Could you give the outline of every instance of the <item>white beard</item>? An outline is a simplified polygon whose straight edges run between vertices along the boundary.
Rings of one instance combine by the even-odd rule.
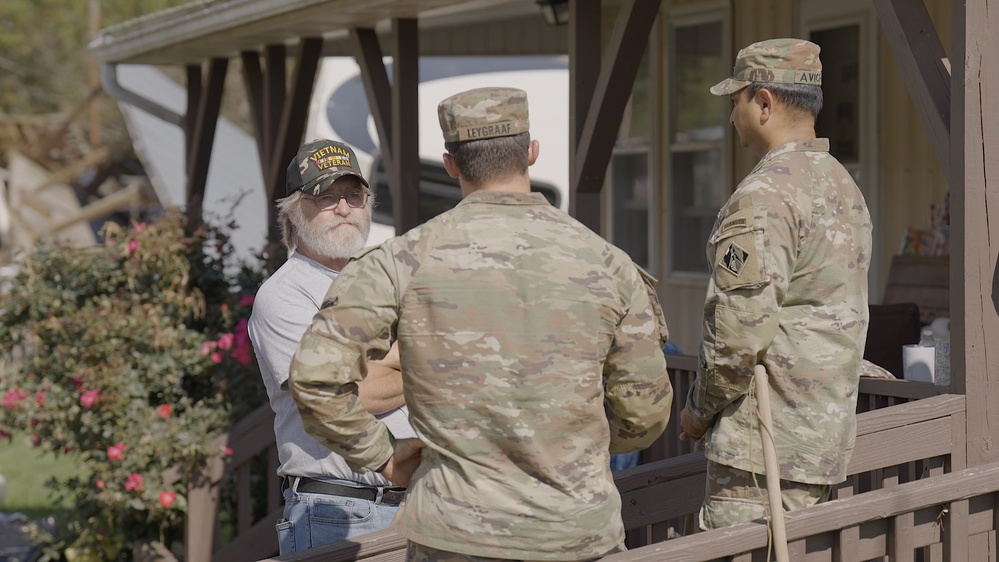
[[[324,220],[320,217],[308,222],[299,210],[292,219],[296,224],[301,242],[314,252],[321,256],[332,259],[346,259],[364,247],[370,230],[370,216],[365,220],[352,215],[346,218],[335,214],[330,220]],[[346,226],[340,227],[345,222]]]

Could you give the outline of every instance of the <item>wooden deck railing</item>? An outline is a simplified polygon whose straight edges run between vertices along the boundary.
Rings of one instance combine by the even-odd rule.
[[[835,500],[788,514],[785,518],[790,560],[849,562],[886,559],[893,561],[923,560],[937,562],[947,560],[982,561],[995,559],[997,520],[999,516],[999,462],[899,485],[848,498]],[[745,562],[767,559],[767,530],[763,524],[754,522],[679,538],[603,558],[605,562],[697,561],[726,560]]]
[[[202,479],[189,490],[185,559],[189,562],[237,562],[259,559],[278,552],[274,525],[282,513],[282,500],[276,475],[277,455],[273,432],[273,414],[266,404],[236,425],[230,433],[219,439],[219,443],[234,450],[227,463],[215,462],[206,467]],[[642,455],[642,466],[618,473],[619,486],[628,481],[626,492],[643,479],[661,484],[672,474],[678,479],[664,504],[674,511],[685,505],[683,514],[694,513],[700,504],[703,487],[703,456],[691,453],[691,443],[678,441],[679,428],[676,418],[686,399],[687,392],[696,372],[696,358],[687,356],[668,356],[669,370],[674,390],[673,416],[663,436]],[[937,395],[946,390],[931,384],[897,380],[862,379],[858,411],[865,412]],[[942,461],[923,457],[927,461],[914,461],[903,466],[880,468],[868,475],[858,475],[838,496],[876,489],[884,482],[907,482],[929,470],[934,474],[943,470]],[[652,522],[638,508],[629,532],[629,545],[664,540],[670,527],[683,530],[675,518],[664,517]],[[378,545],[369,548],[386,548],[397,539],[372,537]],[[632,505],[624,505],[626,520]],[[859,435],[857,458],[862,458]],[[336,559],[348,560],[349,556]]]
[[[983,497],[965,505],[969,491],[957,479],[940,480],[947,473],[965,469],[965,398],[958,395],[943,395],[858,415],[857,448],[849,469],[850,479],[837,489],[836,500],[788,515],[788,535],[793,560],[858,561],[929,546],[929,559],[942,548],[953,549],[953,542],[982,540],[980,535],[995,527],[982,512],[995,513],[995,498],[985,494],[999,490],[999,482],[989,484],[975,471],[964,474],[979,487],[970,492]],[[604,560],[710,560],[731,556],[740,561],[764,560],[767,531],[759,522],[662,541],[673,527],[698,510],[704,494],[705,460],[701,453],[692,453],[617,472],[615,479],[622,496],[622,514],[627,530],[645,532],[651,543]],[[404,561],[405,540],[392,531],[384,531],[282,557],[270,558],[266,562],[338,562],[376,557],[379,562]],[[960,533],[943,534],[933,527],[942,510],[933,507],[943,503],[952,504],[966,523],[958,522]],[[932,488],[935,501],[927,502],[915,495]],[[867,493],[852,495],[864,487],[872,488]],[[942,490],[931,483],[941,481]],[[883,505],[888,499],[899,503]],[[975,524],[967,522],[974,513]],[[911,560],[903,555],[896,560]]]

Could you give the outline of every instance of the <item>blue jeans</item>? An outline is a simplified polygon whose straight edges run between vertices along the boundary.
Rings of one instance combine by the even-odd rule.
[[[611,455],[610,462],[610,467],[613,472],[622,469],[634,467],[638,465],[640,458],[640,452],[635,452]]]
[[[277,523],[276,527],[281,555],[314,547],[388,528],[398,508],[362,499],[315,493],[298,493],[283,483],[282,488],[285,501],[284,518]],[[357,485],[347,481],[334,481],[340,483]]]

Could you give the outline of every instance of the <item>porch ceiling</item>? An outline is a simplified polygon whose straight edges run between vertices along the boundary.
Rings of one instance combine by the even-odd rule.
[[[324,54],[341,54],[349,27],[365,27],[387,32],[392,18],[417,18],[420,31],[461,24],[487,24],[492,21],[522,18],[536,26],[542,19],[535,0],[199,0],[183,6],[106,28],[90,46],[91,53],[100,61],[109,63],[173,65],[197,64],[209,58],[233,58],[243,51],[258,50],[264,45],[285,44],[293,49],[302,37],[324,37]]]

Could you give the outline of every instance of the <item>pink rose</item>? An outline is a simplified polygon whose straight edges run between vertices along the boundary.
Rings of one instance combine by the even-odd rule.
[[[226,446],[221,448],[222,454],[225,456],[230,456],[233,454],[233,450],[230,447]]]
[[[157,412],[160,417],[164,419],[168,419],[172,412],[172,406],[169,404],[163,404],[157,408]]]
[[[140,243],[136,240],[130,240],[128,244],[128,251],[131,252],[135,252],[138,248]]]
[[[223,355],[219,352],[212,352],[210,355],[210,360],[214,363],[218,364],[222,362],[223,360]]]
[[[227,333],[221,335],[217,341],[217,346],[219,349],[226,350],[230,349],[233,345],[235,340],[235,336],[231,333]]]
[[[108,459],[111,461],[117,461],[122,459],[125,451],[125,446],[123,442],[119,442],[116,444],[108,447],[107,450]]]
[[[255,296],[252,294],[243,294],[239,300],[238,305],[244,307],[248,306],[252,306],[255,300]]]
[[[99,391],[95,390],[89,390],[80,395],[80,404],[85,408],[90,409],[99,399],[100,395]]]
[[[207,356],[214,350],[216,346],[216,342],[207,341],[202,343],[200,353],[202,357]]]
[[[147,224],[143,222],[139,222],[134,225],[134,230],[135,232],[140,234],[144,232],[147,228]]]
[[[105,489],[105,483],[102,479],[98,479],[96,482],[96,487],[101,490]]]
[[[164,509],[168,509],[176,503],[176,492],[172,491],[161,491],[159,494],[159,503]]]
[[[242,346],[234,350],[232,355],[240,364],[244,365],[248,365],[252,360],[252,356],[248,347]]]
[[[46,397],[46,393],[43,391],[37,391],[35,395],[37,404],[40,406],[44,406],[45,405]]]
[[[125,489],[131,491],[137,491],[142,489],[143,483],[143,478],[141,474],[133,473],[128,476],[126,482]]]
[[[18,388],[6,393],[3,399],[3,406],[8,409],[13,409],[19,405],[23,401],[29,397],[22,389]]]

